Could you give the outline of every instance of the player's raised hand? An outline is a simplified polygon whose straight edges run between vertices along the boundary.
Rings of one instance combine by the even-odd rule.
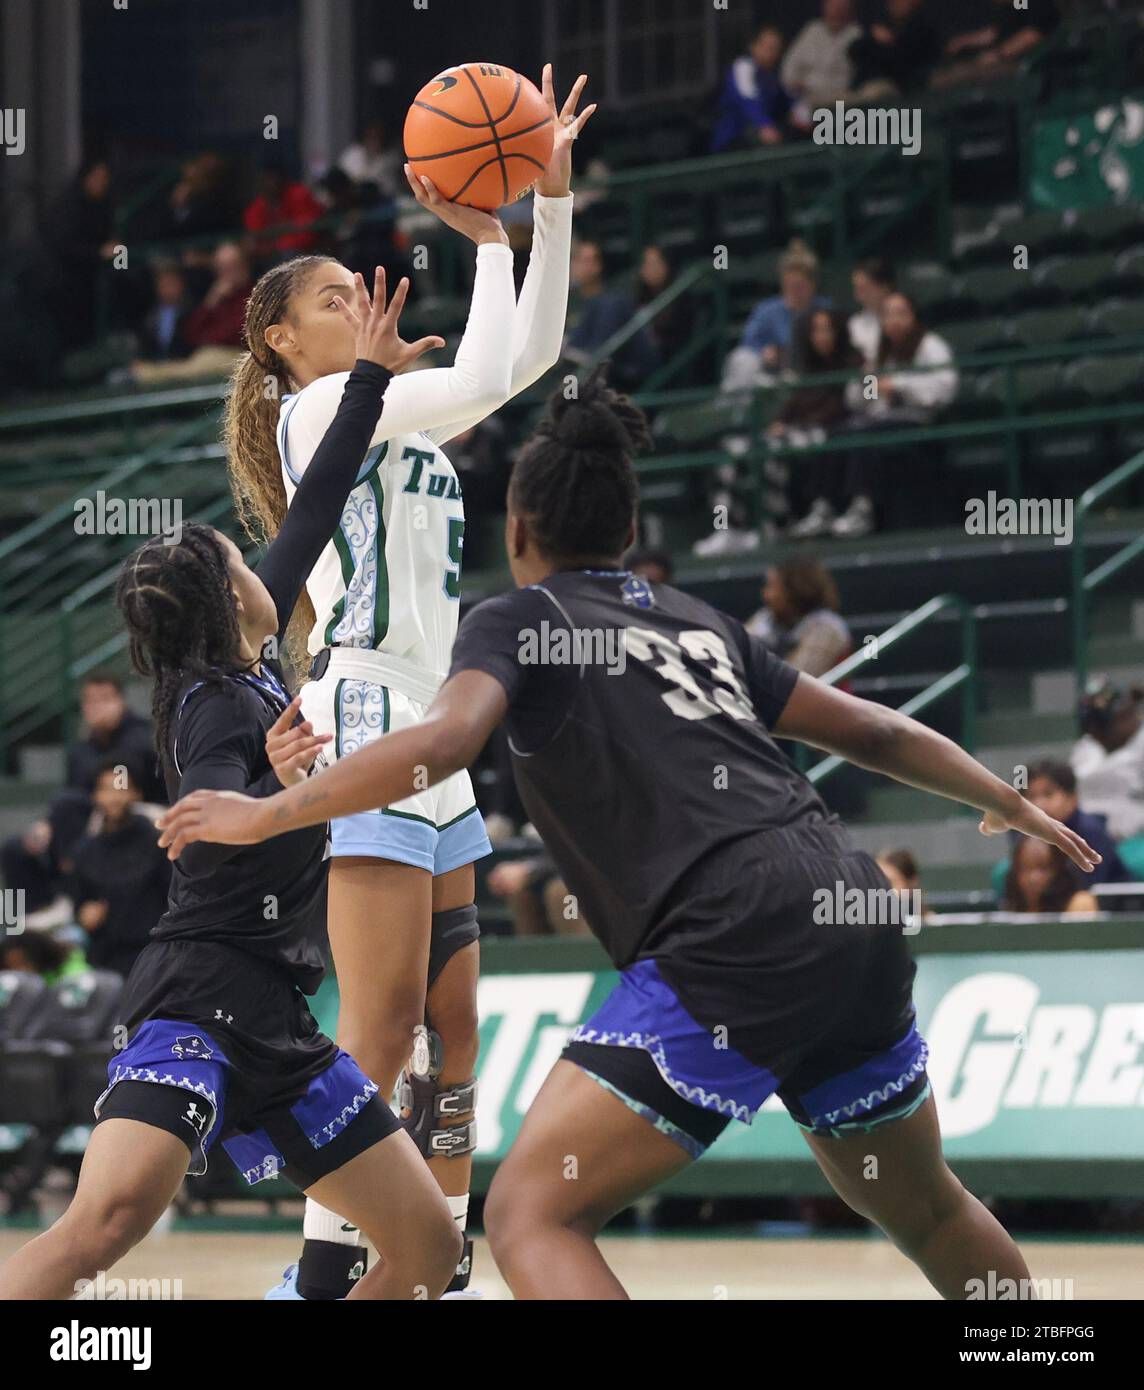
[[[1001,834],[1008,830],[1014,830],[1061,849],[1072,862],[1085,873],[1091,873],[1102,861],[1102,856],[1090,847],[1083,838],[1027,800],[1022,799],[1021,804],[1010,818],[995,812],[986,812],[979,826],[980,832],[986,835]]]
[[[509,244],[507,234],[499,219],[494,214],[450,201],[442,196],[430,178],[415,173],[408,162],[403,167],[407,181],[418,203],[436,216],[446,225],[459,232],[478,245],[489,243]]]
[[[240,845],[259,843],[270,836],[263,829],[263,811],[266,801],[229,791],[199,790],[189,794],[160,816],[157,823],[160,830],[159,846],[167,850],[169,860],[176,860],[190,844],[201,841]]]
[[[317,756],[323,746],[331,741],[332,734],[316,735],[309,720],[295,723],[301,704],[301,696],[295,696],[267,733],[265,746],[269,762],[282,786],[286,787],[306,780]]]
[[[424,354],[444,346],[444,339],[434,335],[424,337],[412,343],[405,342],[399,334],[399,320],[406,301],[409,287],[408,279],[403,277],[391,300],[387,303],[385,270],[380,266],[375,269],[374,293],[371,300],[360,272],[354,275],[353,303],[349,304],[340,296],[335,296],[334,302],[341,314],[354,329],[356,358],[376,363],[396,374],[406,370]]]
[[[585,125],[597,108],[594,102],[578,115],[576,110],[588,80],[587,74],[580,74],[563,104],[558,110],[555,94],[553,68],[550,63],[545,65],[542,78],[542,93],[552,115],[554,136],[552,154],[545,170],[534,186],[536,192],[548,197],[564,197],[569,195],[572,165],[572,147]]]

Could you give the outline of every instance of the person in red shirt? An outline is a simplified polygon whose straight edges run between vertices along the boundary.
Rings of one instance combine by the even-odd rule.
[[[213,258],[214,279],[204,299],[188,316],[183,329],[185,339],[194,348],[206,346],[239,347],[243,344],[243,324],[246,301],[252,288],[252,279],[248,259],[236,243],[223,243],[216,248]]]
[[[228,375],[243,343],[243,327],[245,308],[252,286],[249,261],[241,247],[233,242],[223,242],[215,249],[212,259],[214,278],[203,300],[186,317],[182,325],[182,337],[191,352],[181,360],[162,362],[134,361],[123,378],[137,385],[154,385],[184,381],[205,380]]]
[[[258,182],[258,195],[245,209],[243,221],[247,230],[256,233],[285,226],[303,228],[318,220],[323,214],[322,205],[302,182],[289,179],[284,169],[279,164],[267,164],[261,171]],[[315,233],[298,230],[285,232],[256,242],[255,251],[258,256],[287,256],[311,252],[317,247],[318,239]]]

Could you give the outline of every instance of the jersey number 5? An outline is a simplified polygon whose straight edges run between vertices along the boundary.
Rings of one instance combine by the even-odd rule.
[[[720,713],[742,720],[756,719],[751,702],[731,663],[725,642],[711,630],[688,630],[680,633],[678,644],[664,635],[647,629],[631,626],[626,629],[626,650],[631,656],[652,666],[661,677],[676,687],[661,697],[676,716],[698,721]],[[705,691],[682,660],[684,652],[693,662],[708,666],[717,684],[712,684]]]
[[[455,600],[460,598],[460,586],[463,544],[465,522],[463,518],[451,518],[448,523],[448,558],[450,562],[445,571],[444,592],[448,598]]]

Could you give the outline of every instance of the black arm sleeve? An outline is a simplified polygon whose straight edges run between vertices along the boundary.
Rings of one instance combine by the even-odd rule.
[[[727,615],[726,622],[734,637],[744,668],[747,690],[756,713],[767,728],[771,729],[781,716],[800,674],[797,669],[780,659],[758,638],[748,633],[743,625]]]
[[[302,478],[278,534],[269,547],[257,571],[275,603],[279,619],[278,640],[282,640],[299,595],[313,567],[334,534],[347,499],[355,484],[383,406],[383,397],[393,373],[371,361],[359,360],[348,377],[339,407]]]
[[[252,780],[252,771],[263,759],[264,734],[261,728],[241,716],[236,700],[225,692],[205,689],[186,704],[176,735],[180,777],[177,800],[199,789],[237,791],[258,799],[272,795],[283,789],[272,769]],[[178,859],[179,867],[191,878],[208,874],[242,847],[202,842],[189,846]]]

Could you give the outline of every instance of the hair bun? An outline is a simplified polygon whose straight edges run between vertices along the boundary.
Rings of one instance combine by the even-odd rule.
[[[561,445],[576,452],[591,452],[628,451],[631,447],[630,436],[622,421],[609,409],[597,402],[572,400],[558,418],[556,434]]]

